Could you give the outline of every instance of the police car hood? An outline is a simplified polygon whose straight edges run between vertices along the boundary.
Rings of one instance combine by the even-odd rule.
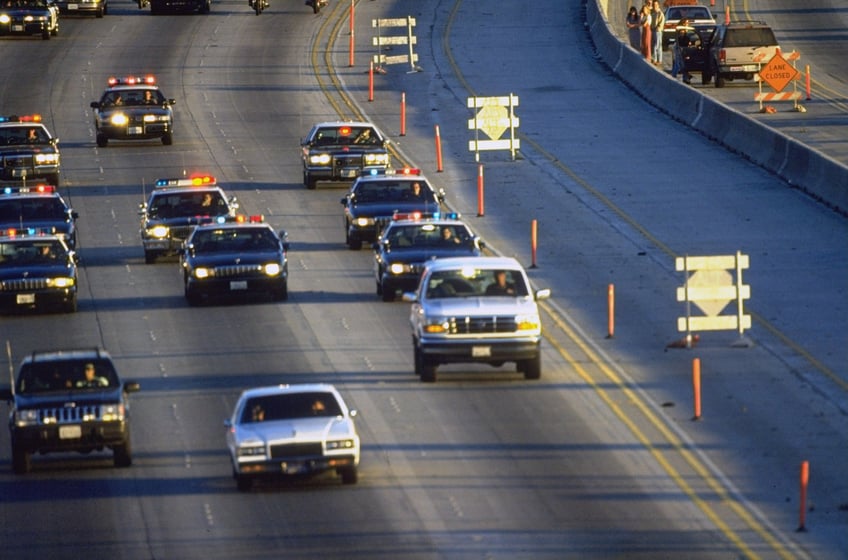
[[[392,248],[384,253],[384,257],[387,262],[396,263],[422,263],[432,259],[451,257],[456,257],[479,256],[479,250],[475,247],[470,247],[467,245],[452,245],[442,246],[435,245],[423,247],[412,247]]]
[[[498,316],[537,313],[537,305],[532,296],[464,296],[459,295],[449,298],[427,299],[427,316]]]
[[[0,280],[5,280],[27,278],[34,279],[63,276],[69,276],[73,274],[73,268],[63,260],[58,260],[54,263],[22,263],[18,266],[10,266],[4,265],[0,266]]]
[[[260,264],[272,262],[279,262],[281,254],[277,251],[268,251],[232,252],[196,253],[191,259],[191,264],[195,267],[211,267],[231,265],[241,265]]]
[[[44,153],[52,154],[56,152],[55,148],[49,144],[18,144],[12,145],[0,146],[0,152],[3,156],[16,155],[26,155]]]
[[[163,225],[171,227],[205,224],[212,222],[215,218],[229,215],[225,213],[219,216],[215,215],[196,215],[186,216],[162,217],[149,217],[146,226],[147,228],[158,225]]]
[[[171,111],[167,107],[160,105],[126,105],[122,106],[111,107],[100,109],[100,115],[102,119],[107,120],[114,114],[120,113],[132,116],[139,115],[169,115]]]
[[[324,416],[281,420],[272,420],[241,424],[238,429],[238,439],[241,444],[251,440],[259,440],[265,442],[294,441],[323,441],[332,436],[336,438],[347,437],[352,437],[354,432],[351,420],[340,416],[329,417]]]
[[[0,10],[0,14],[7,14],[14,19],[20,19],[27,15],[40,15],[49,13],[49,9],[46,7],[42,7],[24,6],[26,7],[9,8]]]
[[[32,220],[28,219],[24,224],[19,220],[0,221],[0,230],[13,229],[20,229],[33,228],[42,231],[46,230],[61,234],[69,234],[71,229],[71,222],[66,220]]]
[[[391,217],[396,213],[431,212],[437,212],[440,207],[438,202],[403,201],[371,202],[354,202],[350,210],[352,215],[356,217]]]

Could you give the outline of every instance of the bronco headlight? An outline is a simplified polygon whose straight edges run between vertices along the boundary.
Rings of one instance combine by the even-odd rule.
[[[72,287],[75,283],[75,279],[71,277],[59,277],[53,278],[47,280],[48,287],[61,288],[65,288]]]
[[[40,153],[35,155],[35,162],[40,165],[47,164],[58,164],[59,155],[55,153]]]
[[[365,154],[364,159],[365,165],[369,166],[373,166],[380,165],[384,166],[388,165],[388,161],[389,157],[388,154],[384,154]]]
[[[101,410],[101,421],[122,421],[125,417],[125,409],[123,405],[119,404],[114,404],[110,405],[104,405]],[[93,417],[88,420],[93,420],[97,419]]]
[[[424,332],[431,334],[445,334],[450,332],[450,325],[447,319],[441,318],[432,318],[428,319],[424,326]]]
[[[7,14],[3,14],[1,15],[0,16],[0,23],[5,24],[6,24],[10,23],[11,19],[10,18]]]
[[[151,228],[148,228],[147,231],[148,236],[159,239],[163,239],[168,237],[169,233],[169,227],[162,225],[158,225]]]
[[[282,266],[278,263],[270,263],[263,266],[263,271],[266,275],[271,276],[275,276],[279,275],[282,271]]]
[[[309,157],[310,164],[315,165],[329,165],[331,161],[331,156],[328,154],[311,154]]]
[[[326,442],[326,448],[329,452],[331,450],[346,449],[352,449],[356,446],[354,440],[350,439],[345,439],[347,440],[329,441]]]
[[[211,270],[207,268],[200,267],[195,269],[194,269],[193,273],[196,278],[201,279],[207,278],[211,276]]]
[[[121,126],[128,124],[128,118],[126,114],[120,113],[116,113],[111,116],[110,121],[112,125]]]
[[[539,316],[535,314],[528,314],[526,315],[519,315],[515,317],[516,326],[516,330],[521,331],[536,331],[540,329],[541,325]]]
[[[373,226],[375,223],[375,219],[370,217],[362,217],[354,219],[354,224],[359,227],[364,227]]]
[[[15,414],[15,425],[19,427],[38,425],[39,421],[39,414],[38,410],[17,410]]]

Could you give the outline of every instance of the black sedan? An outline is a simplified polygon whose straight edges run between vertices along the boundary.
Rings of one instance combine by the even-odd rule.
[[[3,309],[11,311],[37,309],[57,310],[70,313],[77,311],[77,261],[75,253],[69,249],[61,237],[40,232],[23,232],[11,229],[0,232],[0,305]]]
[[[415,212],[432,213],[439,212],[445,194],[442,190],[436,191],[424,177],[420,175],[420,170],[407,168],[399,170],[390,170],[383,172],[366,173],[354,182],[349,193],[340,200],[344,208],[345,242],[351,250],[359,250],[364,242],[372,243],[378,239],[383,229],[392,219],[395,214],[410,214]]]
[[[385,229],[379,240],[374,244],[375,258],[374,270],[377,294],[382,296],[383,301],[393,301],[398,291],[413,291],[417,288],[420,276],[427,262],[435,258],[480,256],[484,244],[456,214],[444,215],[423,215],[416,213],[410,215],[397,215]]]
[[[108,87],[103,93],[99,101],[93,101],[89,104],[94,110],[94,121],[97,145],[101,147],[107,146],[109,140],[141,140],[160,139],[163,145],[171,145],[173,141],[174,118],[173,105],[177,102],[172,98],[166,98],[157,86],[155,76],[132,76],[120,78],[109,78]]]
[[[319,181],[352,182],[364,171],[388,169],[390,161],[388,149],[389,140],[377,127],[368,122],[331,121],[319,123],[313,126],[301,144],[301,157],[303,165],[303,182],[308,189],[315,189]]]
[[[180,259],[183,272],[185,297],[190,305],[199,305],[209,298],[253,294],[269,294],[274,301],[282,301],[288,298],[287,283],[287,253],[289,246],[286,231],[276,232],[259,217],[252,217],[246,220],[242,218],[234,222],[208,224],[197,226],[185,243]]]

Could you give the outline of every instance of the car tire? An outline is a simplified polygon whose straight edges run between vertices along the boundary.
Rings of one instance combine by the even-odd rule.
[[[113,449],[113,462],[115,467],[120,468],[125,468],[131,466],[132,460],[131,441],[128,435],[123,444],[114,446]]]
[[[57,190],[60,185],[60,177],[58,173],[47,176],[45,179],[47,183],[48,184],[53,186],[57,188]]]
[[[362,246],[362,241],[357,239],[349,239],[348,244],[350,250],[357,251],[361,250]]]
[[[235,475],[236,480],[236,484],[238,491],[242,492],[246,492],[252,489],[253,481],[252,477],[241,475]]]
[[[383,294],[383,290],[382,283],[379,281],[378,281],[374,284],[376,284],[376,295],[380,296]]]
[[[342,483],[346,485],[356,484],[358,480],[358,472],[356,467],[347,467],[338,470],[341,477]]]
[[[724,76],[720,73],[715,74],[715,87],[717,88],[721,88],[725,86],[725,80]]]
[[[382,286],[379,284],[377,285],[381,287],[378,290],[378,294],[380,294],[383,302],[393,302],[395,298],[395,290],[388,286]]]
[[[108,138],[105,134],[99,133],[98,133],[96,137],[96,140],[97,146],[102,148],[107,146],[108,144]]]
[[[195,307],[202,305],[202,297],[201,295],[186,289],[184,294],[187,302],[190,306]]]
[[[156,253],[152,251],[145,251],[144,255],[145,257],[145,263],[148,264],[153,264],[156,262],[157,258],[157,253]]]
[[[42,39],[45,40],[49,40],[51,37],[51,32],[49,29],[45,28],[44,28],[42,32]]]
[[[541,354],[538,355],[532,359],[520,361],[518,365],[519,370],[523,372],[525,380],[536,380],[541,378]]]
[[[701,80],[702,85],[706,85],[709,84],[712,79],[712,77],[710,73],[706,71],[702,71]]]
[[[427,382],[431,383],[436,381],[437,377],[436,372],[436,365],[429,362],[426,358],[421,350],[416,346],[414,352],[415,372],[419,377],[422,382]]]
[[[171,132],[167,132],[162,136],[161,140],[163,145],[169,146],[173,144],[173,139],[172,134]]]
[[[75,293],[63,304],[62,308],[62,312],[70,314],[71,313],[75,313],[77,310],[77,298]]]
[[[24,448],[12,445],[12,466],[14,474],[27,474],[31,469],[31,453]]]
[[[272,292],[272,299],[278,302],[283,301],[287,301],[288,297],[287,283],[283,283],[282,287]]]

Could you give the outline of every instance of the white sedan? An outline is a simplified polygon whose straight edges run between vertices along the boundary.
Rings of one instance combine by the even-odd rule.
[[[357,411],[349,409],[335,386],[327,384],[294,384],[248,389],[243,392],[236,403],[232,416],[225,421],[227,442],[238,490],[249,491],[255,478],[266,477],[308,475],[333,470],[340,474],[343,484],[355,484],[358,478],[357,469],[360,458],[360,440],[353,420]]]

